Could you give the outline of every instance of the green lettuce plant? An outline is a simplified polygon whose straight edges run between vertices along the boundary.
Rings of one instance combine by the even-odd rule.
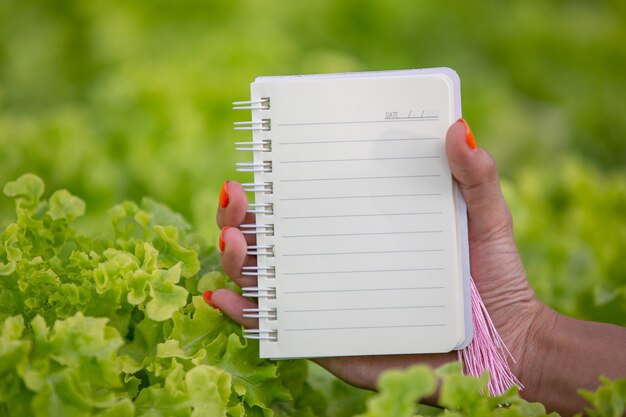
[[[85,213],[85,202],[65,190],[56,191],[47,199],[42,199],[45,184],[36,176],[27,174],[5,185],[4,193],[15,200],[16,219],[1,231],[0,257],[0,416],[231,416],[359,416],[364,417],[430,415],[462,416],[479,415],[526,416],[547,415],[542,405],[527,403],[513,389],[498,398],[485,395],[487,375],[477,379],[461,375],[459,363],[434,370],[420,365],[404,371],[392,370],[380,377],[378,394],[367,394],[342,383],[315,367],[310,371],[306,361],[271,361],[258,358],[258,344],[242,338],[240,327],[203,301],[200,295],[205,289],[236,288],[218,269],[218,254],[181,216],[153,200],[145,199],[139,204],[125,202],[110,209],[111,235],[87,236],[77,231],[76,222]],[[583,393],[593,406],[589,414],[595,416],[620,416],[626,401],[626,380],[604,381],[596,393]],[[418,407],[418,401],[434,392],[438,379],[441,383],[440,408]]]

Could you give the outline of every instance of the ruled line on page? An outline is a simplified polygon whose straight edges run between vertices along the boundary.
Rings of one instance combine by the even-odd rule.
[[[401,250],[379,251],[374,251],[352,252],[339,252],[317,253],[310,253],[288,254],[280,254],[284,257],[320,256],[343,255],[352,255],[375,254],[381,254],[404,253],[409,253],[432,252],[442,252],[444,249],[417,249],[413,250]]]
[[[424,137],[422,138],[392,138],[370,139],[337,140],[310,141],[278,141],[277,144],[284,145],[318,144],[341,143],[353,143],[376,142],[406,141],[436,140],[440,137]]]
[[[443,213],[439,211],[437,212],[418,212],[396,213],[383,213],[361,214],[353,214],[331,215],[307,216],[292,216],[278,217],[282,220],[303,219],[331,218],[361,217],[393,216],[414,215],[438,215]]]
[[[300,126],[323,125],[353,124],[383,123],[392,122],[409,122],[432,121],[436,121],[440,118],[437,116],[419,116],[417,117],[398,119],[374,120],[356,121],[346,121],[324,122],[308,122],[286,123],[276,123],[276,125],[288,127],[293,126]]]
[[[430,268],[420,268],[398,269],[391,269],[369,270],[358,270],[336,271],[319,271],[297,272],[284,272],[281,274],[285,276],[304,275],[318,275],[322,274],[329,275],[337,274],[360,273],[384,273],[403,272],[432,271],[443,270],[446,268],[440,267],[434,267]]]
[[[441,177],[441,174],[422,174],[420,175],[414,175],[392,176],[382,176],[360,177],[351,177],[329,178],[315,178],[293,179],[289,179],[279,180],[277,181],[283,183],[292,182],[300,182],[331,181],[354,180],[364,180],[387,179],[394,179],[417,178]]]
[[[284,235],[280,238],[297,238],[320,237],[330,237],[353,236],[378,235],[387,235],[410,234],[417,234],[438,233],[442,233],[444,230],[425,230],[421,231],[410,231],[388,232],[368,232],[348,233],[326,234],[318,234],[296,235]]]
[[[447,305],[417,305],[415,306],[399,306],[377,307],[366,307],[344,308],[337,308],[315,309],[306,309],[288,310],[284,310],[285,313],[298,313],[319,312],[342,311],[357,311],[380,310],[387,310],[410,309],[435,308],[445,308]]]
[[[419,156],[397,157],[387,157],[365,158],[332,159],[303,160],[295,160],[279,161],[280,164],[304,163],[308,163],[347,162],[373,161],[392,160],[401,160],[424,159],[438,159],[442,156],[438,155],[427,155],[423,156]]]
[[[302,197],[284,198],[278,199],[281,201],[291,201],[314,200],[321,200],[345,199],[368,198],[388,198],[411,197],[436,196],[442,195],[442,193],[416,193],[414,194],[401,194],[379,195],[371,195],[349,196],[331,196],[309,197]]]
[[[285,332],[312,331],[320,331],[343,330],[358,330],[373,329],[396,328],[405,328],[428,327],[444,327],[447,325],[439,322],[434,324],[425,324],[403,325],[394,325],[372,326],[365,326],[343,327],[335,327],[313,328],[298,328],[284,329]]]
[[[316,290],[309,290],[287,291],[281,292],[284,294],[305,294],[318,293],[351,292],[393,291],[399,291],[422,290],[432,290],[445,289],[445,286],[424,286],[420,287],[413,287],[391,288],[368,288],[346,289],[338,289]]]

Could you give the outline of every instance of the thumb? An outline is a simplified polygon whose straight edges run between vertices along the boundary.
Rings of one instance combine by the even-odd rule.
[[[512,222],[511,215],[501,192],[495,160],[484,150],[477,147],[472,132],[464,119],[460,119],[448,129],[446,140],[446,151],[451,171],[467,204],[468,215],[469,237],[470,241],[488,241],[510,237],[512,240]]]

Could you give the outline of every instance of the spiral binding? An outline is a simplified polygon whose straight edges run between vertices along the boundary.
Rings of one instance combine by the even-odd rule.
[[[241,224],[240,227],[242,234],[250,234],[270,236],[274,236],[274,224]]]
[[[272,173],[272,161],[263,161],[259,163],[257,162],[240,162],[236,163],[238,172],[244,172],[265,173]]]
[[[234,110],[270,110],[270,100],[267,96],[259,100],[237,101],[232,103],[233,107],[231,108]]]
[[[243,311],[243,317],[250,318],[266,318],[270,320],[277,320],[277,312],[275,308],[245,308],[241,311]]]
[[[271,130],[271,119],[263,119],[256,121],[248,121],[234,122],[234,129],[237,130],[264,131],[268,131]]]
[[[247,256],[248,255],[256,256],[260,255],[265,256],[269,256],[273,257],[274,255],[274,250],[273,252],[274,246],[272,245],[257,245],[253,246],[248,246]]]
[[[277,334],[277,330],[259,329],[245,329],[243,332],[243,336],[249,339],[264,340],[276,342],[278,339]]]
[[[240,151],[251,151],[255,152],[258,151],[267,152],[271,152],[271,140],[263,140],[259,142],[250,141],[242,142],[235,142],[235,150]]]
[[[273,208],[273,204],[271,203],[263,203],[257,204],[253,203],[248,205],[248,213],[261,214],[273,215],[274,213]]]
[[[270,300],[276,300],[276,287],[271,285],[276,279],[276,267],[272,265],[267,265],[266,259],[274,257],[274,246],[271,238],[274,234],[274,226],[272,219],[274,212],[274,206],[271,198],[274,191],[271,175],[273,171],[271,155],[272,149],[272,142],[270,137],[271,125],[271,118],[269,117],[270,97],[263,97],[259,99],[233,102],[233,110],[251,110],[253,114],[252,120],[235,122],[234,129],[241,131],[252,131],[252,141],[235,142],[235,150],[253,153],[253,161],[237,163],[237,172],[250,172],[254,174],[254,181],[242,184],[244,191],[255,194],[257,202],[249,204],[247,212],[258,216],[259,223],[251,224],[241,224],[240,229],[244,235],[256,235],[258,243],[247,247],[247,255],[259,257],[260,265],[256,266],[242,266],[241,275],[246,276],[256,277],[258,281],[258,286],[250,287],[243,287],[243,296],[257,299],[260,307],[243,309],[243,317],[259,319],[259,329],[247,329],[243,332],[245,338],[274,342],[278,341],[278,331],[272,328],[270,321],[277,321],[277,309],[272,307]]]
[[[276,298],[276,287],[242,287],[242,295],[245,297],[257,298],[274,299]]]
[[[270,194],[272,194],[273,190],[273,183],[271,182],[266,182],[262,183],[245,183],[241,184],[246,192],[256,192],[254,193],[260,192]]]
[[[271,278],[275,278],[275,267],[271,266],[272,267],[258,266],[243,266],[242,269],[242,276],[261,276]]]

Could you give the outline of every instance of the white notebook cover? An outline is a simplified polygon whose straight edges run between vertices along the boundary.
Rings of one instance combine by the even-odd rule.
[[[275,277],[259,276],[259,288],[276,288],[276,298],[259,297],[260,308],[276,309],[276,319],[260,319],[259,329],[275,332],[276,341],[260,340],[261,357],[281,358],[445,352],[466,347],[473,335],[470,298],[466,208],[450,173],[445,151],[445,135],[449,126],[461,116],[460,83],[457,74],[449,68],[436,69],[299,76],[258,77],[251,85],[251,100],[270,99],[269,110],[252,110],[252,121],[268,129],[253,130],[253,144],[269,139],[272,151],[254,151],[254,163],[271,162],[271,172],[255,172],[254,184],[272,183],[272,193],[256,192],[255,203],[272,203],[274,214],[257,214],[257,224],[273,224],[273,236],[259,234],[257,244],[273,246],[273,256],[258,255],[258,266],[275,268]]]

